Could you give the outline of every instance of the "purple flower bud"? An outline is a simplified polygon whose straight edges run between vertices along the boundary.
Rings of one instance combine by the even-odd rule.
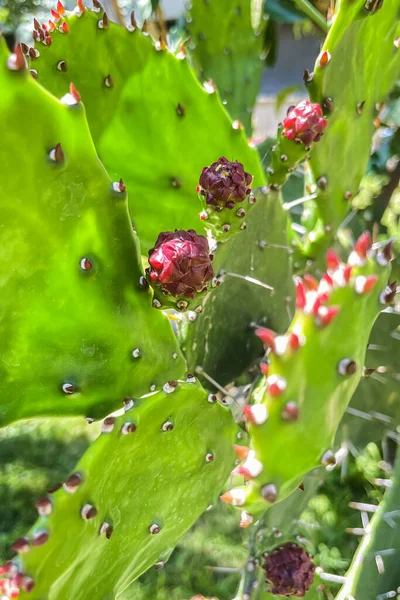
[[[313,582],[315,566],[311,560],[310,555],[301,547],[294,543],[288,542],[267,555],[263,567],[266,572],[266,581],[270,585],[272,594],[287,596],[304,597]]]
[[[146,270],[150,281],[154,286],[160,286],[162,291],[175,297],[183,296],[190,299],[195,298],[198,292],[204,291],[207,287],[207,283],[213,278],[214,272],[211,263],[213,258],[209,253],[208,241],[204,236],[196,234],[195,230],[176,230],[172,232],[164,232],[159,234],[154,248],[149,251],[149,260],[150,268]]]
[[[319,141],[327,125],[327,121],[323,116],[322,107],[318,104],[304,100],[295,107],[289,108],[287,116],[283,122],[283,128],[282,135],[288,139],[301,142],[308,146],[313,142]]]
[[[205,197],[206,204],[214,207],[218,212],[224,208],[233,209],[236,203],[243,202],[250,193],[253,176],[245,171],[243,165],[237,161],[231,162],[226,157],[221,157],[209,167],[204,167],[200,176],[198,192]]]

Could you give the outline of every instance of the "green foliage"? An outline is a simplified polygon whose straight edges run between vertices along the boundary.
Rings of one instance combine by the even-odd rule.
[[[170,231],[176,229],[199,229],[198,213],[202,210],[195,191],[201,169],[223,155],[242,162],[255,179],[255,185],[263,185],[264,179],[256,150],[249,148],[243,131],[233,127],[213,87],[208,86],[208,92],[200,86],[182,51],[175,57],[168,50],[157,49],[149,36],[144,34],[137,28],[131,31],[111,23],[104,30],[98,27],[103,15],[87,11],[80,17],[68,15],[69,33],[54,32],[52,46],[37,45],[41,55],[31,63],[31,67],[37,70],[39,82],[58,97],[66,93],[70,82],[74,83],[82,96],[95,145],[101,159],[109,174],[118,181],[121,176],[128,187],[131,217],[139,234],[143,253],[152,247],[160,231]],[[68,70],[64,72],[56,68],[60,61],[65,61]]]
[[[112,183],[98,159],[88,129],[82,104],[67,106],[45,92],[26,71],[14,71],[7,68],[7,53],[4,42],[0,39],[0,111],[1,121],[9,125],[0,140],[0,160],[4,169],[1,200],[3,225],[0,232],[2,301],[0,311],[2,346],[0,389],[2,399],[0,423],[41,415],[80,415],[97,419],[122,406],[124,398],[148,393],[151,386],[161,387],[166,381],[184,375],[185,366],[167,318],[152,309],[150,291],[140,285],[142,270],[137,236],[132,230],[128,214],[126,194],[113,188]],[[147,334],[153,326],[158,335],[153,338]]]
[[[190,38],[190,53],[200,81],[211,79],[215,82],[220,93],[222,100],[233,119],[238,120],[242,123],[248,136],[252,134],[252,112],[260,88],[263,63],[263,32],[264,26],[262,10],[262,3],[258,0],[219,0],[215,1],[191,0],[191,7],[186,20]]]

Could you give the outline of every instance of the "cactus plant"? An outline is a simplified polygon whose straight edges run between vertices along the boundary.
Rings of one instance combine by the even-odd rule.
[[[3,176],[2,277],[2,425],[24,417],[77,415],[102,419],[100,434],[64,482],[36,502],[40,517],[29,532],[12,545],[18,556],[3,566],[0,587],[4,598],[117,598],[145,569],[162,567],[182,534],[218,496],[230,472],[232,481],[220,498],[241,509],[242,527],[264,522],[266,511],[297,499],[306,475],[321,464],[334,464],[334,441],[340,422],[361,379],[370,333],[380,312],[392,306],[399,288],[391,276],[392,244],[382,232],[379,241],[364,231],[344,261],[346,248],[328,249],[324,274],[317,273],[322,260],[321,248],[333,236],[347,210],[338,204],[338,191],[349,181],[328,154],[335,148],[357,88],[367,95],[356,108],[355,136],[346,138],[346,155],[356,155],[350,186],[357,186],[370,144],[372,103],[388,90],[398,71],[397,43],[383,51],[379,61],[365,61],[346,94],[330,91],[343,69],[338,60],[346,50],[361,63],[355,39],[367,55],[373,30],[379,38],[395,36],[394,9],[388,4],[373,13],[369,4],[341,2],[313,77],[307,75],[312,99],[290,108],[272,147],[265,177],[255,150],[250,148],[240,124],[230,121],[210,81],[208,91],[200,88],[181,48],[174,57],[162,40],[154,44],[133,18],[126,28],[113,25],[97,0],[89,11],[80,0],[72,16],[59,1],[48,24],[34,23],[35,49],[19,43],[10,56],[0,40],[0,114],[7,127],[0,144],[0,156],[6,168]],[[306,549],[285,538],[264,559],[266,578],[271,593],[303,597],[311,589],[314,567]],[[293,240],[293,224],[282,200],[291,175],[308,161],[304,184],[319,188],[305,239]],[[291,284],[293,248],[302,254],[319,260]],[[233,447],[238,422],[248,441]],[[222,386],[244,383],[238,395]],[[147,270],[142,269],[141,250],[149,253]],[[380,80],[377,73],[386,58],[389,66]],[[287,333],[276,335],[271,327]]]
[[[254,0],[238,0],[233,3],[228,0],[205,2],[201,0],[191,0],[186,22],[190,38],[188,46],[192,60],[201,81],[210,79],[214,81],[232,118],[242,124],[247,134],[252,135],[252,112],[260,86],[263,62],[263,32],[264,26],[262,1]]]

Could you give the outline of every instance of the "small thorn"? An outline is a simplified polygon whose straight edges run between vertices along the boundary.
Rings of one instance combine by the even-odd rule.
[[[358,115],[362,115],[363,111],[364,111],[365,101],[361,101],[363,102],[357,103],[356,108]]]
[[[57,69],[62,72],[66,72],[68,71],[68,67],[66,61],[62,60],[57,63]]]
[[[82,477],[79,473],[75,473],[71,475],[70,475],[64,483],[63,486],[66,491],[70,493],[72,493],[76,492],[76,491],[83,481]]]
[[[366,277],[364,276],[357,276],[355,280],[355,290],[358,294],[363,295],[369,293],[374,287],[378,279],[378,275],[371,275]]]
[[[319,284],[317,280],[312,276],[308,274],[304,274],[303,281],[306,291],[316,291],[318,290]]]
[[[298,488],[300,491],[304,491],[305,489],[303,481],[298,487]]]
[[[381,266],[385,266],[390,263],[393,259],[392,250],[393,242],[394,241],[390,240],[377,255],[377,261]]]
[[[108,29],[109,25],[109,20],[108,16],[106,12],[104,12],[103,15],[103,19],[98,22],[98,27],[105,30]]]
[[[21,553],[25,553],[29,551],[30,547],[29,544],[29,540],[25,537],[20,537],[22,538],[18,538],[11,546],[11,549],[15,552]]]
[[[149,529],[149,530],[152,535],[156,535],[160,533],[161,529],[159,525],[155,524],[152,524]]]
[[[66,394],[72,394],[76,392],[76,386],[71,383],[67,382],[62,385],[62,391]]]
[[[320,326],[324,327],[330,324],[334,319],[340,311],[340,306],[331,306],[327,307],[325,306],[321,306],[318,312],[317,321]]]
[[[93,6],[94,13],[95,12],[100,12],[102,10],[102,6],[98,0],[92,0]]]
[[[9,56],[7,60],[7,66],[9,70],[16,71],[25,70],[27,66],[27,62],[23,52],[20,44],[17,44],[14,49],[14,53]],[[36,58],[36,53],[35,56]]]
[[[63,15],[65,12],[65,8],[61,1],[59,0],[58,0],[56,10],[57,8],[57,12],[59,15]]]
[[[59,30],[60,32],[65,34],[69,33],[69,26],[64,20],[60,26],[59,25]]]
[[[164,383],[163,389],[164,393],[168,393],[166,394],[172,393],[174,392],[178,385],[178,382],[176,381],[168,381],[165,385]]]
[[[40,516],[47,516],[51,514],[52,510],[52,503],[50,499],[46,496],[41,498],[35,503],[36,507]]]
[[[265,328],[259,328],[255,330],[255,335],[263,342],[265,346],[270,347],[272,351],[273,350],[275,349],[275,343],[276,333],[269,329]]]
[[[81,259],[80,264],[80,268],[85,271],[89,271],[92,270],[93,266],[92,262],[87,258],[85,257]]]
[[[40,25],[36,18],[33,19],[34,29],[38,31],[39,29],[40,31]]]
[[[304,69],[303,78],[304,83],[306,84],[312,82],[314,76],[312,72],[311,73],[308,69]]]
[[[371,236],[369,232],[364,232],[358,239],[354,246],[354,250],[358,255],[361,259],[365,259],[369,250],[370,250],[372,245],[372,241]]]
[[[121,429],[121,434],[123,435],[127,435],[131,433],[134,433],[137,429],[136,425],[135,424],[130,422],[125,422]]]
[[[261,362],[260,365],[260,370],[262,374],[266,377],[268,376],[269,370],[269,364],[265,362]]]
[[[343,272],[343,277],[345,282],[348,283],[350,282],[353,267],[350,265],[346,265]]]
[[[262,487],[260,491],[261,491],[261,494],[265,501],[272,503],[276,502],[278,495],[278,491],[275,485],[271,483],[272,484],[267,484]]]
[[[134,11],[132,11],[130,17],[132,31],[133,30],[137,28],[137,23],[135,18],[135,14]]]
[[[233,448],[236,454],[241,461],[242,461],[246,460],[249,454],[250,450],[248,447],[239,445],[233,445]]]
[[[300,310],[304,309],[306,305],[306,292],[305,287],[303,282],[300,277],[296,277],[294,278],[296,289],[296,308]]]
[[[225,502],[234,506],[240,506],[244,505],[246,501],[246,497],[244,489],[240,488],[235,488],[227,492],[226,492],[220,496],[220,499]]]
[[[97,509],[93,506],[90,504],[86,504],[82,507],[81,512],[81,517],[85,520],[90,520],[96,517],[98,513]]]
[[[299,417],[299,408],[296,402],[292,401],[291,401],[287,403],[286,404],[283,409],[281,415],[282,420],[287,421],[297,421]]]
[[[24,576],[22,580],[21,586],[23,590],[29,593],[32,591],[35,586],[35,584],[34,580],[30,577]]]
[[[48,541],[49,537],[49,533],[45,531],[41,531],[43,532],[38,532],[34,534],[31,543],[32,546],[40,546],[44,544]]]
[[[214,455],[211,453],[207,453],[205,457],[205,461],[208,462],[213,462],[214,460]]]
[[[322,176],[318,178],[316,182],[319,189],[320,189],[323,191],[325,191],[326,190],[328,186],[328,182],[327,177],[323,176]]]
[[[171,431],[174,429],[174,425],[171,421],[167,420],[169,421],[164,422],[162,426],[161,425],[161,430],[164,432]]]
[[[113,431],[115,423],[115,417],[111,416],[104,418],[101,428],[102,433],[108,433],[112,431]]]
[[[50,13],[55,23],[58,23],[61,19],[61,17],[59,13],[52,9],[51,9]]]
[[[114,530],[113,526],[107,522],[105,521],[104,521],[101,526],[99,532],[100,535],[104,535],[109,540]]]
[[[300,336],[295,333],[291,332],[288,337],[288,347],[293,351],[295,351],[299,349],[302,344],[302,340]]]
[[[254,519],[254,517],[245,511],[242,511],[241,514],[240,527],[243,528],[247,528],[253,523]]]
[[[156,570],[162,570],[160,569],[164,568],[165,564],[163,561],[158,561],[160,562],[157,562],[154,566]]]
[[[257,425],[261,425],[267,420],[268,416],[268,412],[266,406],[263,404],[254,404],[252,405],[245,405],[243,409],[243,415],[246,421],[253,424]]]
[[[320,55],[318,59],[319,66],[323,68],[327,66],[331,59],[331,56],[329,52],[327,51],[323,51]]]
[[[334,271],[340,266],[340,262],[341,262],[339,258],[333,249],[328,249],[326,255],[326,260],[327,270],[330,271]]]
[[[330,449],[323,454],[321,461],[322,465],[327,466],[332,466],[336,465],[336,459],[334,454]]]
[[[355,374],[357,371],[357,365],[355,361],[351,359],[343,359],[339,362],[338,366],[338,370],[339,374],[345,376],[349,376]]]
[[[281,376],[274,374],[267,377],[268,393],[273,397],[280,397],[287,387],[287,383],[285,379]]]
[[[55,148],[52,149],[49,153],[49,158],[53,161],[57,163],[62,164],[64,161],[64,153],[63,151],[60,143],[58,143]]]
[[[107,88],[111,88],[114,87],[114,81],[113,77],[109,74],[108,74],[104,81],[104,83]]]
[[[397,283],[398,282],[394,281],[387,286],[385,288],[381,294],[380,295],[379,299],[381,304],[385,305],[389,305],[392,304],[396,296],[397,292]]]

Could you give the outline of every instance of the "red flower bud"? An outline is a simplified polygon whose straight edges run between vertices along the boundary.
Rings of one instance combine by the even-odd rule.
[[[250,193],[253,176],[245,171],[243,165],[237,161],[231,162],[226,157],[221,157],[209,167],[204,167],[200,176],[199,182],[200,186],[200,192],[205,198],[206,204],[214,207],[218,212],[224,208],[233,209],[236,203],[243,202]]]
[[[314,575],[315,566],[312,562],[309,554],[301,547],[294,543],[288,542],[267,555],[263,567],[266,572],[266,581],[271,587],[272,594],[287,596],[303,597],[312,584]]]
[[[322,107],[318,104],[304,100],[295,107],[290,108],[286,117],[283,122],[283,128],[282,135],[290,140],[298,141],[304,143],[307,147],[313,142],[319,141],[327,125],[327,121],[323,116]]]
[[[149,251],[149,261],[150,267],[147,272],[150,281],[153,285],[161,287],[163,291],[175,297],[184,296],[191,299],[195,297],[197,293],[206,289],[208,282],[215,276],[211,263],[213,257],[209,254],[208,242],[206,237],[199,235],[193,230],[177,230],[173,232],[164,232],[159,234],[154,248]]]

